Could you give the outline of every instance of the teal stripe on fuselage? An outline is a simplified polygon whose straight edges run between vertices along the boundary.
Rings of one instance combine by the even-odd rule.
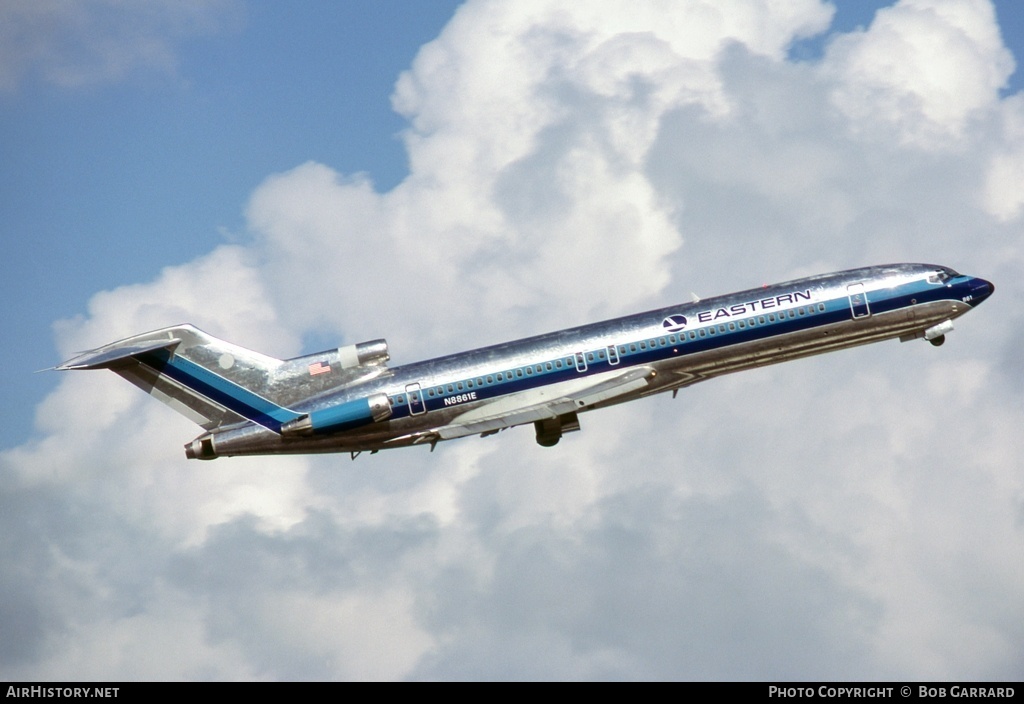
[[[776,309],[752,316],[745,316],[722,323],[697,326],[707,331],[703,337],[689,338],[689,329],[673,334],[666,333],[617,343],[619,365],[610,365],[605,347],[590,349],[580,346],[586,356],[596,355],[584,373],[576,370],[572,355],[562,355],[522,365],[437,384],[425,384],[420,392],[428,411],[449,407],[443,399],[473,393],[477,400],[485,400],[574,378],[661,361],[719,348],[846,321],[851,318],[850,302],[846,295],[841,294],[831,298],[799,306]],[[866,294],[872,316],[914,305],[946,299],[957,299],[957,286],[969,281],[970,277],[957,277],[946,284],[938,285],[919,280],[909,281],[890,288],[869,290]],[[392,390],[394,419],[410,416],[407,399],[401,391]],[[718,326],[744,321],[745,328],[719,331]],[[658,315],[679,312],[693,313],[682,307],[658,310]],[[532,368],[532,374],[515,376],[516,369]],[[789,318],[789,311],[797,312],[801,308],[808,312]],[[402,379],[402,385],[416,379]],[[476,383],[482,376],[484,384]],[[504,378],[497,382],[498,374]]]
[[[134,358],[198,394],[232,411],[245,418],[279,433],[282,424],[299,417],[297,413],[276,404],[240,386],[181,356],[173,355],[168,350],[158,350],[137,355]]]

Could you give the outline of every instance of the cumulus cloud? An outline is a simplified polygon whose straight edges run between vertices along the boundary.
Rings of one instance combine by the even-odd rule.
[[[833,102],[851,118],[853,128],[871,130],[873,125],[893,128],[901,140],[936,148],[963,135],[971,120],[994,108],[993,95],[1005,85],[1015,66],[1011,53],[1003,46],[991,3],[984,0],[964,2],[935,2],[931,0],[905,0],[890,8],[881,9],[869,29],[839,38],[829,46],[829,65],[837,71],[837,84],[832,93]]]
[[[786,57],[793,40],[827,30],[832,8],[820,2],[675,2],[625,9],[614,3],[468,2],[398,80],[393,104],[409,121],[410,175],[390,192],[379,193],[368,178],[310,162],[265,179],[247,205],[251,239],[165,271],[156,281],[95,295],[87,315],[57,327],[62,353],[188,319],[218,335],[277,356],[293,355],[310,332],[350,341],[388,335],[396,363],[662,304],[824,270],[892,260],[934,260],[995,280],[999,293],[961,322],[945,347],[889,343],[746,373],[582,417],[583,430],[550,449],[536,447],[529,429],[367,457],[260,458],[186,464],[174,440],[199,431],[111,375],[71,374],[39,409],[39,439],[0,455],[4,565],[0,621],[21,640],[0,646],[0,673],[10,678],[481,678],[1020,679],[1023,487],[1016,467],[1022,411],[1004,362],[1018,359],[1020,316],[999,305],[1020,295],[1020,200],[1004,181],[1017,170],[1019,98],[998,95],[1011,65],[988,4],[904,1],[880,13],[866,30],[832,37],[819,63],[795,63]],[[933,62],[935,41],[947,42],[959,68]]]

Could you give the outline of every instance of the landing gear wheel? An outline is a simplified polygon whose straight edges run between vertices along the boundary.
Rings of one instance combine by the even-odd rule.
[[[556,418],[552,419],[539,420],[534,422],[536,434],[536,442],[543,447],[553,447],[558,443],[562,436],[562,429],[560,421]]]

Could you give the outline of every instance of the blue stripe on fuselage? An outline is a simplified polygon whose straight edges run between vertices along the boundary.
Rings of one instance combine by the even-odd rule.
[[[595,354],[595,360],[589,362],[586,372],[578,372],[569,354],[501,371],[506,378],[518,369],[542,367],[543,371],[481,385],[474,383],[479,377],[497,377],[498,371],[454,381],[422,387],[421,396],[428,412],[457,406],[444,404],[444,398],[475,392],[477,401],[488,399],[581,377],[669,359],[827,325],[845,322],[852,318],[848,296],[843,295],[823,301],[818,301],[802,306],[782,308],[711,325],[700,326],[706,330],[715,329],[716,333],[690,340],[687,329],[676,334],[679,343],[670,344],[671,333],[618,344],[620,364],[610,365],[605,347],[585,350],[585,354]],[[969,277],[961,277],[943,285],[930,284],[921,280],[904,283],[889,289],[866,291],[872,316],[920,304],[961,298],[958,291],[970,282]],[[410,416],[407,401],[393,404],[393,420]],[[717,326],[743,320],[747,328],[719,332]],[[556,360],[562,360],[562,369],[545,370],[548,363],[555,364]],[[813,311],[791,318],[788,311],[797,311],[801,308]],[[765,318],[767,322],[750,325],[751,319],[758,320]],[[430,391],[442,388],[443,392],[430,396]],[[596,354],[604,349],[604,359],[597,359]],[[775,322],[768,322],[768,315],[776,315]],[[393,400],[403,396],[400,392],[392,394]],[[630,345],[638,347],[636,352],[630,351]],[[821,304],[826,305],[823,312],[817,307]],[[467,385],[471,378],[474,382],[473,388]],[[447,392],[448,385],[453,386],[453,391]],[[639,349],[643,343],[648,349]]]
[[[203,367],[180,356],[173,355],[167,350],[158,350],[133,356],[134,358],[182,385],[245,418],[276,432],[280,432],[281,424],[299,417],[299,414],[282,407],[214,373]]]

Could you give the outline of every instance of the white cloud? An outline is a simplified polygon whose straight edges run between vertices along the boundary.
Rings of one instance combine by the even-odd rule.
[[[1024,207],[1024,190],[1019,185],[1024,182],[1024,96],[1018,94],[1003,101],[1000,112],[1000,123],[996,131],[1000,138],[999,143],[1003,148],[996,150],[990,157],[982,198],[983,204],[986,210],[1001,221],[1009,221],[1019,217]]]
[[[835,39],[817,66],[786,61],[789,43],[826,27],[832,8],[816,2],[634,4],[468,3],[398,82],[394,104],[409,120],[410,176],[388,193],[314,162],[266,178],[247,206],[253,240],[164,271],[156,281],[95,295],[87,316],[59,326],[62,353],[188,319],[218,335],[277,356],[292,355],[309,332],[352,340],[388,335],[396,362],[574,324],[651,305],[821,270],[885,260],[935,260],[996,280],[996,297],[960,322],[946,347],[889,343],[747,373],[581,417],[583,429],[549,450],[535,446],[530,429],[366,457],[269,458],[186,464],[179,445],[199,430],[110,375],[70,374],[39,410],[40,440],[0,455],[0,533],[7,536],[0,617],[22,636],[18,647],[0,646],[0,673],[17,678],[486,678],[1013,679],[1021,677],[1021,530],[1019,328],[1000,301],[1020,297],[1018,200],[997,183],[1018,156],[1014,99],[997,96],[1008,66],[990,8],[981,3],[900,3],[862,32]],[[930,62],[939,38],[965,67],[961,75]],[[90,646],[114,643],[106,657]]]
[[[869,133],[881,126],[894,129],[901,141],[935,149],[962,136],[973,118],[997,105],[998,93],[1014,70],[1014,59],[1002,43],[991,3],[986,0],[953,1],[945,0],[903,0],[892,7],[880,10],[868,30],[840,37],[828,48],[828,60],[837,72],[833,100],[853,121],[852,128]]]
[[[286,526],[300,519],[307,499],[296,500],[296,493],[303,494],[301,475],[304,462],[296,457],[269,464],[242,462],[225,472],[205,473],[201,482],[170,469],[181,464],[183,442],[200,433],[198,428],[106,372],[69,375],[37,411],[37,424],[43,438],[5,453],[4,462],[11,479],[24,486],[61,486],[86,502],[107,503],[116,514],[131,522],[146,520],[148,528],[174,541],[199,540],[208,526],[253,511],[273,525]],[[245,264],[246,253],[236,247],[225,246],[188,264],[165,269],[156,281],[96,294],[90,302],[89,316],[62,322],[58,327],[59,344],[65,357],[138,332],[189,321],[217,335],[284,356],[298,352],[298,339],[281,326],[271,302],[266,298],[256,270]],[[291,476],[283,471],[267,477],[262,468],[292,466]],[[162,442],[164,437],[181,437],[182,443]]]

